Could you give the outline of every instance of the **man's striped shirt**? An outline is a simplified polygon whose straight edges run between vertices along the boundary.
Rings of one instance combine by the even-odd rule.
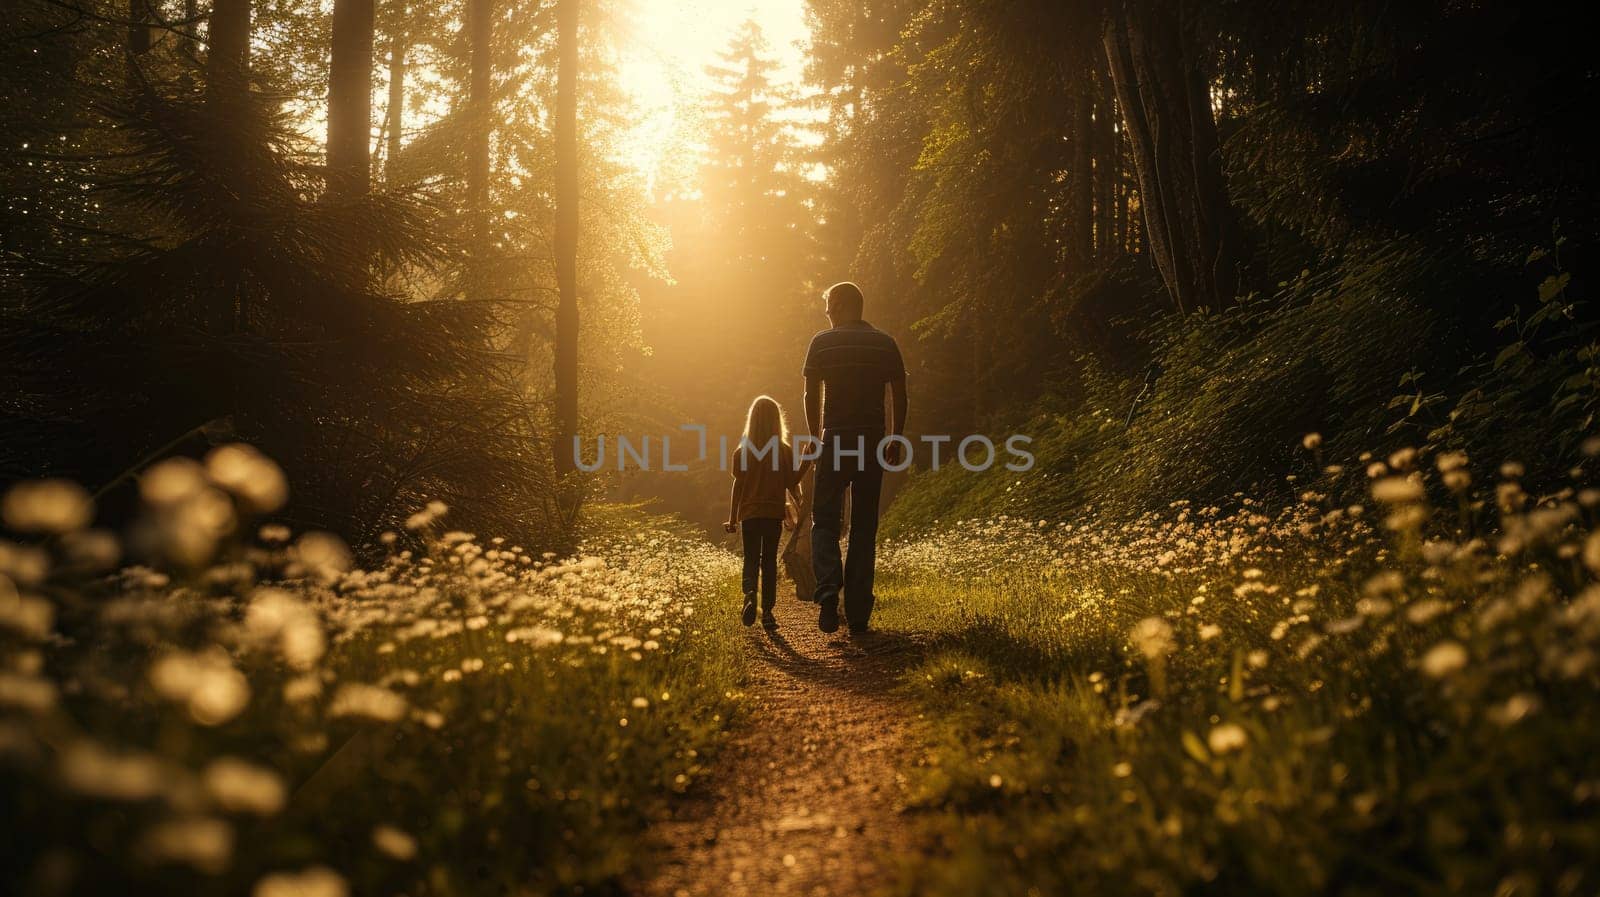
[[[806,378],[823,382],[822,427],[827,433],[846,430],[881,431],[885,428],[884,388],[889,382],[904,379],[906,372],[901,352],[893,338],[862,320],[819,332],[813,338],[808,349],[803,372]]]

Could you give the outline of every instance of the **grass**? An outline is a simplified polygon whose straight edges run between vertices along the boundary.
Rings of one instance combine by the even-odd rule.
[[[1594,705],[1600,644],[1600,535],[1592,531],[1600,492],[1582,488],[1583,463],[1573,487],[1537,499],[1523,493],[1514,464],[1482,495],[1474,495],[1463,456],[1402,454],[1322,474],[1292,507],[1273,512],[1246,499],[1234,513],[1180,503],[1125,525],[1058,525],[1020,519],[966,520],[883,551],[882,625],[934,630],[935,648],[905,682],[926,718],[924,750],[909,762],[914,804],[937,850],[907,868],[898,889],[904,894],[1367,894],[1390,893],[1577,894],[1600,887],[1600,731],[1583,721]],[[1371,482],[1372,507],[1331,505],[1364,471]]]
[[[32,535],[0,545],[0,792],[8,809],[0,890],[14,894],[94,893],[283,894],[593,894],[619,891],[650,855],[638,848],[649,817],[702,776],[723,726],[738,712],[742,660],[734,643],[703,622],[701,608],[733,606],[731,558],[702,542],[661,530],[622,536],[593,534],[574,558],[538,557],[502,540],[444,531],[442,506],[420,510],[380,564],[358,570],[337,538],[251,522],[282,500],[281,474],[268,461],[247,453],[159,465],[142,479],[145,514],[125,542],[88,528],[88,497],[69,483],[24,484],[5,498],[5,522]],[[122,552],[136,551],[146,566],[121,567]]]

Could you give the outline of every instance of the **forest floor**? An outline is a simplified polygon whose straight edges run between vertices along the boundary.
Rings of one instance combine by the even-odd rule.
[[[786,593],[775,611],[781,627],[770,634],[757,625],[745,632],[753,658],[748,690],[752,709],[721,751],[707,787],[678,803],[670,817],[658,823],[651,839],[664,852],[652,878],[636,890],[651,897],[685,897],[703,895],[796,895],[869,893],[890,882],[914,835],[905,808],[901,764],[917,709],[898,689],[901,673],[922,655],[920,640],[904,633],[876,632],[861,642],[817,631],[815,604],[798,602]],[[728,625],[737,626],[736,609],[727,609]]]

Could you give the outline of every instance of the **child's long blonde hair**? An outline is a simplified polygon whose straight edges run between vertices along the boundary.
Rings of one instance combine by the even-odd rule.
[[[748,444],[760,450],[772,436],[777,436],[780,444],[787,447],[790,437],[786,418],[780,404],[768,395],[760,395],[753,400],[748,411],[743,435]]]

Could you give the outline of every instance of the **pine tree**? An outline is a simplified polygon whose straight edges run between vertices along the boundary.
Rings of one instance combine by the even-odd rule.
[[[768,45],[757,22],[747,19],[721,57],[721,64],[707,67],[714,83],[706,112],[709,132],[702,181],[708,211],[727,247],[730,264],[745,265],[793,262],[798,248],[800,220],[805,212],[799,198],[804,182],[798,171],[799,150],[792,129],[781,117],[789,101],[772,86],[777,63],[768,55]]]

